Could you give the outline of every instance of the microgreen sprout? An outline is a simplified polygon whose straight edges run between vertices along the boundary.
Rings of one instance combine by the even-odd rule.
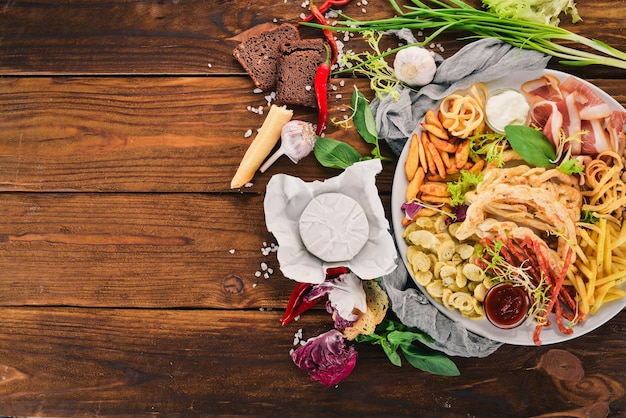
[[[584,171],[584,165],[577,159],[572,157],[572,148],[571,143],[583,143],[581,136],[585,134],[589,131],[581,131],[568,137],[565,133],[563,129],[559,129],[559,142],[556,151],[557,156],[554,160],[550,160],[555,164],[560,163],[556,168],[566,174],[582,174]],[[571,145],[566,147],[567,144]]]
[[[545,310],[550,301],[549,290],[550,286],[544,280],[543,275],[539,278],[539,282],[535,284],[535,278],[531,277],[528,272],[530,267],[524,267],[525,261],[519,266],[511,265],[500,252],[504,245],[504,241],[498,240],[494,242],[493,248],[487,245],[481,247],[478,254],[479,258],[486,266],[485,271],[491,275],[494,282],[508,282],[514,285],[523,287],[526,292],[531,296],[531,305],[529,309],[529,315],[534,318],[538,325],[545,325]]]

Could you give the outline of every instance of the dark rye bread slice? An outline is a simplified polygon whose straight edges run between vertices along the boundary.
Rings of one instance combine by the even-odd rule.
[[[287,42],[280,47],[281,54],[278,61],[278,75],[276,91],[277,95],[277,101],[284,104],[299,105],[310,107],[317,107],[314,84],[315,76],[318,66],[326,59],[326,50],[324,41],[321,39],[305,39]]]
[[[265,31],[242,42],[234,49],[233,55],[240,63],[249,75],[257,87],[264,91],[270,91],[276,86],[277,72],[277,60],[280,54],[280,46],[286,42],[300,39],[300,35],[296,26],[291,24],[281,24],[275,28]]]

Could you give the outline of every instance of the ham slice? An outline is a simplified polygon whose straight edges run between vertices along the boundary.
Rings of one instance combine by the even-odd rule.
[[[521,85],[521,89],[531,106],[531,122],[541,128],[546,137],[557,147],[559,143],[561,134],[569,137],[581,133],[582,144],[574,141],[570,142],[572,155],[595,155],[604,151],[610,150],[622,153],[626,147],[626,111],[612,111],[610,105],[603,100],[589,85],[571,76],[560,82],[558,78],[549,73],[537,79],[528,81]]]

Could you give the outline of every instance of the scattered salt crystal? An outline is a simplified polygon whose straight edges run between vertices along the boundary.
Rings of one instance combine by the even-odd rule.
[[[296,350],[292,348],[292,349],[289,350],[289,355],[292,356],[295,351]],[[286,0],[285,1],[286,3]]]
[[[254,288],[255,288],[259,285],[257,283],[253,283],[252,286]]]
[[[308,85],[306,87],[305,85],[305,90],[308,91],[310,91],[312,88],[312,86]]]
[[[262,93],[263,91],[263,90],[259,88],[255,88],[253,91],[253,93],[258,94]]]
[[[368,5],[368,0],[363,0],[360,2],[364,5]]]
[[[363,7],[361,10],[363,14],[366,14],[367,12],[366,8]]]
[[[261,311],[261,312],[265,310],[262,306],[261,308],[260,306],[259,311]]]
[[[229,252],[230,254],[234,254],[236,250],[234,249],[230,249]]]
[[[208,63],[208,68],[212,68],[212,64],[210,63]]]
[[[436,44],[432,43],[428,46],[431,48],[435,48],[435,45]]]
[[[341,99],[342,98],[342,94],[337,94],[336,97],[336,99]]]
[[[257,278],[261,276],[262,274],[262,272],[260,271],[256,271],[255,273],[255,277],[257,277]]]
[[[275,23],[279,22],[278,21],[277,17],[276,19],[275,17],[272,21]]]
[[[253,133],[252,129],[248,129],[245,133],[244,136],[245,138],[249,138],[252,134]]]
[[[267,271],[267,273],[271,275],[272,273],[273,275],[274,270],[272,268],[268,268]]]
[[[266,272],[263,276],[265,280],[269,279],[270,275],[270,274]]]
[[[306,18],[306,14],[305,13],[301,13],[300,15],[300,19],[303,20]]]
[[[251,182],[249,182],[244,185],[245,188],[249,188],[253,186],[253,183]]]
[[[266,271],[268,268],[268,267],[267,263],[263,262],[262,262],[260,266],[261,266],[262,271]]]
[[[345,84],[345,80],[341,80],[339,84],[343,87]]]

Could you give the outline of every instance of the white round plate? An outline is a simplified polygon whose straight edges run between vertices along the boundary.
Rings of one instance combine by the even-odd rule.
[[[471,319],[464,317],[457,311],[451,311],[430,297],[424,289],[413,281],[439,310],[447,316],[460,323],[467,329],[481,336],[505,343],[516,345],[534,345],[533,334],[535,327],[531,319],[517,328],[510,330],[502,330],[492,325],[485,319]],[[626,297],[619,300],[607,303],[596,313],[587,317],[586,321],[579,325],[575,326],[573,334],[565,335],[559,332],[555,325],[543,329],[540,336],[543,345],[558,343],[578,337],[590,332],[604,324],[615,316],[626,307]],[[409,141],[408,140],[399,158],[394,176],[392,190],[392,221],[395,237],[403,262],[408,265],[406,257],[407,244],[402,237],[404,229],[401,223],[404,217],[404,213],[401,207],[404,202],[406,188],[408,184],[404,171],[404,165],[407,157]],[[539,77],[546,72],[563,80],[570,76],[569,74],[552,70],[538,70],[536,71],[522,71],[509,74],[501,78],[485,83],[490,91],[506,88],[519,89],[522,83]],[[588,85],[614,110],[624,110],[620,103],[595,86],[581,79],[583,83]],[[622,283],[621,287],[626,289],[626,283]]]

